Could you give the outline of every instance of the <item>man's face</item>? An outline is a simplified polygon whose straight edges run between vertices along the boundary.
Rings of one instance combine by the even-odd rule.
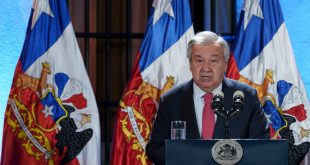
[[[227,64],[224,59],[224,55],[223,49],[219,44],[215,43],[209,43],[211,44],[203,45],[193,45],[191,52],[190,69],[192,73],[193,79],[197,86],[201,88],[203,91],[208,92],[212,92],[212,90],[216,88],[222,81],[224,77],[224,74],[227,68]]]

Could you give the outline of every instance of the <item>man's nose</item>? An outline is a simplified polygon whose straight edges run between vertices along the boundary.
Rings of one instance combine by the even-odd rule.
[[[206,60],[203,65],[202,69],[205,71],[210,71],[211,70],[211,66],[210,61]]]

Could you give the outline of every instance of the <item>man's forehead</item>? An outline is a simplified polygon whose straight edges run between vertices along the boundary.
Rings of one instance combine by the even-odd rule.
[[[222,56],[222,54],[221,54],[213,53],[215,54],[211,54],[207,56],[199,54],[193,54],[193,56],[199,58],[199,57],[204,58],[206,57],[213,58],[211,57],[216,58]]]

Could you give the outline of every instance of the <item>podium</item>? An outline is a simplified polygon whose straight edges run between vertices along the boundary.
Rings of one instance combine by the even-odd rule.
[[[166,165],[214,165],[223,164],[221,161],[224,161],[224,164],[232,164],[230,161],[236,161],[232,159],[240,157],[240,160],[235,164],[240,165],[288,165],[288,142],[285,140],[255,140],[249,139],[231,140],[233,143],[238,142],[239,147],[226,141],[230,139],[224,139],[222,140],[166,140]],[[239,148],[241,145],[241,149]],[[216,162],[220,161],[220,163]],[[228,157],[233,156],[235,157]]]

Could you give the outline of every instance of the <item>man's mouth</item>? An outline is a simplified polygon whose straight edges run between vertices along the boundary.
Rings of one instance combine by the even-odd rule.
[[[212,80],[212,76],[210,75],[201,75],[200,77],[202,81],[207,82],[211,81]]]

